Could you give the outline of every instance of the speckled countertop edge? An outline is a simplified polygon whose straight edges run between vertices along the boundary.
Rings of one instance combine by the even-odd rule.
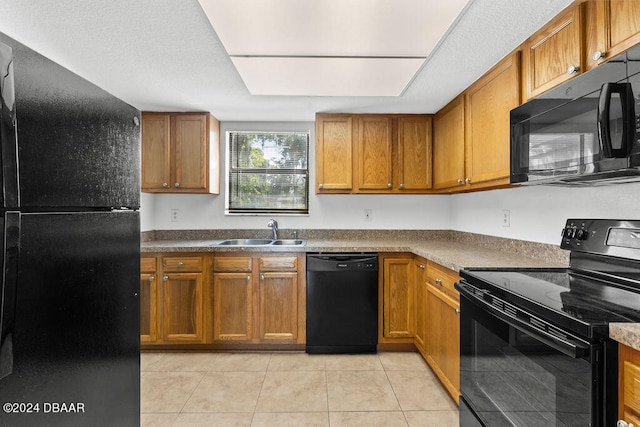
[[[640,324],[636,323],[609,323],[609,337],[636,350],[640,351]]]

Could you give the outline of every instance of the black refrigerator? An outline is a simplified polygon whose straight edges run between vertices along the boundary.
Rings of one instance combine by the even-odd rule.
[[[140,111],[5,35],[0,33],[0,87],[1,91],[0,152],[2,167],[0,174],[1,287],[0,352],[0,426],[127,426],[140,424],[139,309],[139,283]]]

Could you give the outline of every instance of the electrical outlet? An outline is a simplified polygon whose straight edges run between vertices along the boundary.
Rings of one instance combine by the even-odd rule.
[[[372,220],[372,209],[364,209],[364,221],[369,222],[373,221]]]
[[[502,213],[502,226],[505,227],[510,227],[510,210],[503,210]]]
[[[171,209],[171,222],[178,222],[179,220],[179,209]]]

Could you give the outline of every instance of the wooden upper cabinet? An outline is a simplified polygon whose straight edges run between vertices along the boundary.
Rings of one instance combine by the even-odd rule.
[[[466,91],[465,122],[465,169],[466,173],[465,182],[472,188],[479,186],[505,184],[509,184],[510,168],[510,111],[520,104],[520,57],[518,51],[503,60],[482,77]]]
[[[465,186],[465,149],[464,126],[464,96],[462,95],[452,101],[435,115],[434,124],[433,153],[433,189],[445,189]]]
[[[523,58],[524,94],[526,101],[571,78],[584,70],[585,64],[583,57],[583,14],[584,4],[576,4],[555,18],[539,31],[528,39],[523,45]]]
[[[147,192],[172,193],[219,193],[219,123],[210,113],[158,113],[142,112],[142,191]]]
[[[393,187],[392,164],[392,121],[390,117],[366,116],[357,117],[357,144],[356,155],[358,166],[358,171],[357,190],[378,190],[391,191]]]
[[[353,123],[351,115],[318,115],[316,117],[316,188],[318,192],[350,192],[353,187],[353,156],[352,135]]]
[[[170,129],[170,114],[156,114],[142,113],[142,147],[141,184],[143,191],[161,191],[168,186],[171,176],[170,168],[171,164]]]
[[[603,62],[616,56],[640,42],[640,2],[624,0],[588,0],[586,4],[586,55],[587,69],[593,68]]]
[[[400,117],[397,122],[398,158],[398,178],[394,180],[394,187],[396,183],[399,190],[427,190],[431,188],[432,184],[432,159],[431,155],[432,139],[432,118],[428,116],[415,116],[411,117]]]

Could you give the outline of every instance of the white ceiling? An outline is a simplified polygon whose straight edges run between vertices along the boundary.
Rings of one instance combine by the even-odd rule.
[[[250,94],[197,0],[1,0],[0,5],[0,31],[38,51],[136,107],[143,110],[178,111],[201,110],[210,111],[219,119],[225,121],[312,121],[316,112],[402,113],[433,113],[437,111],[541,26],[569,4],[572,0],[472,0],[425,62],[402,96],[278,96]],[[402,7],[405,0],[388,0],[395,6]],[[443,0],[424,0],[425,3],[438,3]]]

